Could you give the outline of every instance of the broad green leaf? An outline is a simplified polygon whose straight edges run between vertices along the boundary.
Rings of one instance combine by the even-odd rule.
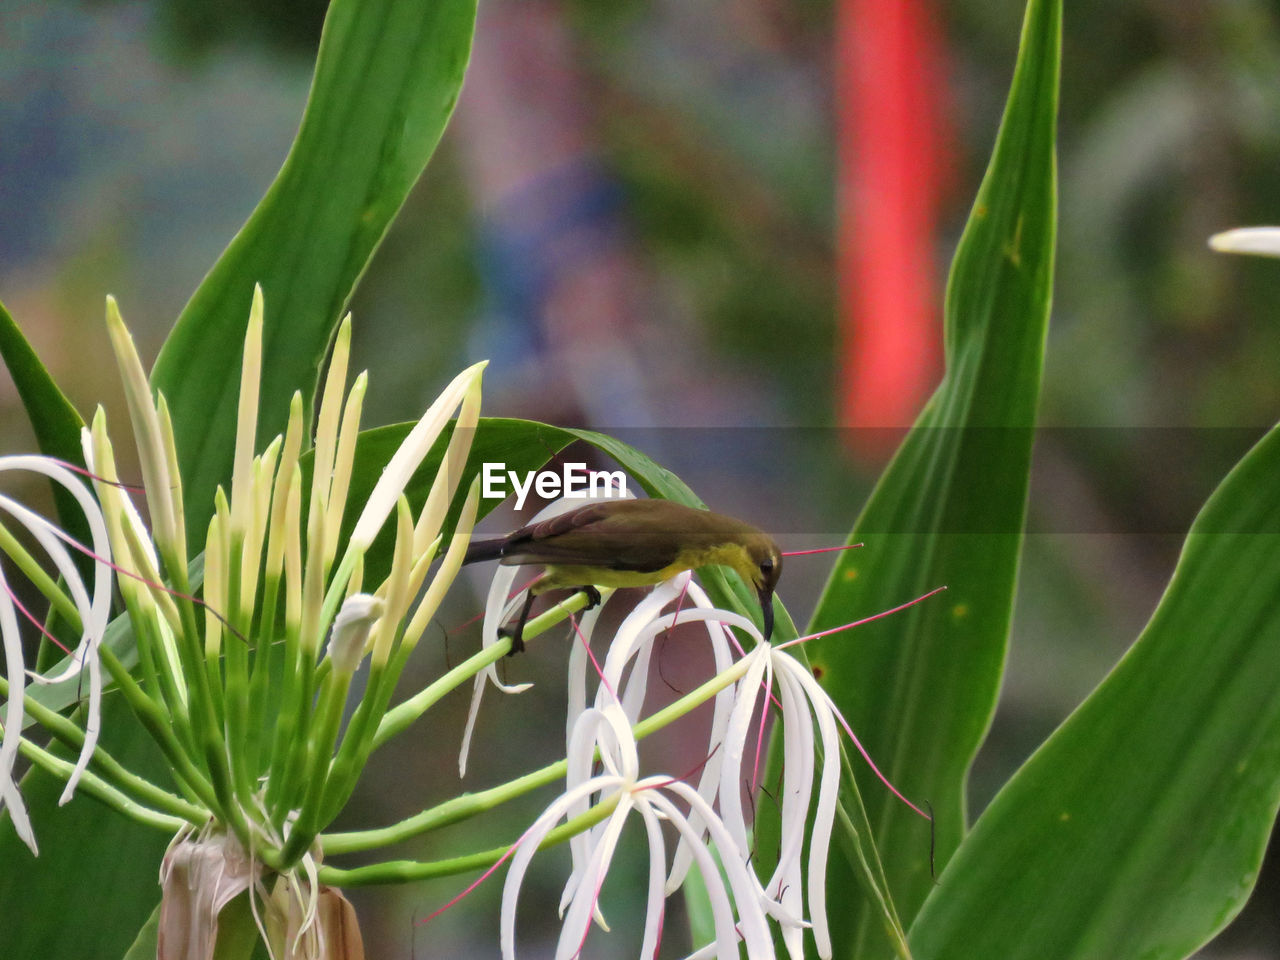
[[[135,939],[124,955],[123,960],[155,960],[157,949],[160,908],[158,903],[155,908],[139,931]]]
[[[0,303],[0,353],[26,410],[42,454],[77,464],[83,465],[80,437],[83,420],[54,381],[5,307]],[[82,512],[76,509],[75,514],[82,517]]]
[[[1280,699],[1276,695],[1280,646],[1280,429],[1273,429],[1227,477],[1194,523],[1167,591],[1140,638],[1103,683],[1003,788],[962,844],[910,930],[910,942],[920,960],[981,957],[1094,960],[1101,957],[1171,960],[1188,956],[1237,914],[1254,885],[1280,798]]]
[[[877,486],[854,528],[853,538],[866,546],[840,555],[811,626],[817,631],[859,619],[945,585],[949,591],[911,610],[807,646],[813,667],[883,770],[913,801],[930,801],[936,816],[938,866],[945,864],[965,833],[964,791],[967,769],[991,720],[1003,666],[1024,520],[1030,459],[1051,293],[1056,214],[1054,153],[1061,13],[1059,0],[1030,0],[1008,102],[991,161],[952,264],[945,304],[946,374]],[[862,794],[898,911],[907,924],[930,888],[930,826],[865,774]],[[886,951],[875,907],[857,895],[849,872],[834,868],[829,902],[857,907],[831,912],[839,957]]]
[[[309,101],[295,142],[272,187],[184,309],[155,363],[151,382],[167,396],[173,415],[185,492],[188,538],[197,543],[211,514],[215,487],[229,478],[234,439],[240,360],[253,284],[262,284],[266,305],[260,439],[284,432],[291,393],[301,388],[309,410],[318,372],[338,320],[368,261],[434,149],[456,101],[469,53],[476,0],[334,0],[327,16]]]
[[[0,303],[0,354],[17,390],[32,426],[38,446],[43,454],[74,464],[83,466],[84,460],[79,438],[83,420],[54,381],[5,307]],[[55,502],[63,528],[81,543],[89,543],[91,539],[87,522],[76,500],[59,485],[53,484]],[[85,559],[80,568],[88,574],[93,563]]]

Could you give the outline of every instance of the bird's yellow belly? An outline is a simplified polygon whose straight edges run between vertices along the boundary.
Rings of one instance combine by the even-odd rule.
[[[549,590],[590,585],[613,588],[650,586],[658,584],[683,571],[711,564],[726,564],[732,567],[742,551],[737,545],[729,544],[707,549],[680,552],[675,561],[654,572],[641,572],[582,565],[547,565],[545,575],[534,588],[536,594]]]
[[[639,587],[656,585],[688,567],[675,563],[660,570],[649,573],[581,566],[563,565],[551,565],[547,567],[545,575],[536,585],[535,592],[540,593],[550,590],[590,585],[612,588]]]

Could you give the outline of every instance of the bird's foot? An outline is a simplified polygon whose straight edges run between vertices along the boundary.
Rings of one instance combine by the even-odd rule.
[[[601,595],[598,589],[592,585],[584,585],[581,589],[586,595],[588,599],[587,605],[583,608],[584,612],[592,609],[599,605],[602,601]]]
[[[507,655],[509,657],[525,651],[525,645],[520,630],[506,627],[501,627],[497,632],[499,638],[511,638],[511,647]]]

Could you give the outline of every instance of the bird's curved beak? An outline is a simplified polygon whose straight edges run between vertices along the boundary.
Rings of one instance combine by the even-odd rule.
[[[763,619],[763,637],[765,642],[770,641],[774,623],[773,590],[766,588],[759,588],[758,593]]]

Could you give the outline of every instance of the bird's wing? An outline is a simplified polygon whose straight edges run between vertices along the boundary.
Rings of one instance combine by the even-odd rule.
[[[511,535],[502,559],[503,564],[530,564],[535,563],[592,566],[606,569],[651,572],[662,569],[675,561],[680,549],[675,530],[654,523],[645,516],[618,511],[612,503],[601,501],[529,526]]]

